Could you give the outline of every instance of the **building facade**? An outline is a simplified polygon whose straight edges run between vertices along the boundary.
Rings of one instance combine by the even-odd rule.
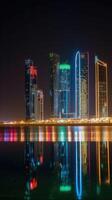
[[[107,117],[108,115],[108,73],[107,64],[104,62],[100,60],[99,60],[97,56],[95,56],[95,103],[96,113],[96,117]]]
[[[56,103],[54,103],[56,95],[55,94],[55,93],[57,89],[57,73],[60,61],[60,57],[59,55],[54,53],[50,53],[49,56],[50,73],[50,113],[51,117],[54,117],[55,113],[54,112],[54,104]]]
[[[60,64],[60,59],[59,55],[52,53],[51,53],[49,57],[50,61],[50,70],[51,68],[50,75],[50,85],[51,107],[51,117],[69,118],[70,108],[70,73],[71,67],[70,65],[65,63],[66,64]]]
[[[43,120],[44,118],[44,98],[43,91],[41,90],[37,90],[37,119],[39,120]]]
[[[32,60],[28,59],[26,60],[25,61],[25,97],[26,113],[26,119],[36,119],[37,113],[37,67],[35,66],[34,65]]]
[[[54,110],[55,116],[62,118],[69,118],[70,116],[70,74],[71,66],[69,64],[63,63],[65,64],[61,64],[58,66],[57,73],[57,79],[56,77],[57,84],[56,82],[57,87],[55,91],[54,98],[55,96],[54,101]]]
[[[87,118],[89,115],[89,53],[87,52],[81,52],[77,51],[75,57],[75,72],[74,70],[75,76],[74,74],[75,80],[75,88],[74,99],[75,103],[74,110],[74,117],[77,118]]]

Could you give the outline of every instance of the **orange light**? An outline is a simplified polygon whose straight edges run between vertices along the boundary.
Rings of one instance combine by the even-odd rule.
[[[52,130],[52,142],[55,142],[56,140],[56,136],[55,127],[53,125]]]
[[[68,141],[72,141],[72,135],[71,130],[69,125],[68,127]]]
[[[49,141],[47,142],[51,141],[51,127],[46,127],[46,141]]]

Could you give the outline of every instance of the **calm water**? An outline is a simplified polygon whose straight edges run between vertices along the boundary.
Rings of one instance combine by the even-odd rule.
[[[112,199],[112,127],[56,127],[52,127],[24,128],[0,128],[0,200],[5,199],[16,199],[20,200],[24,199],[55,200],[66,200],[85,199],[92,200],[90,199],[99,200]]]

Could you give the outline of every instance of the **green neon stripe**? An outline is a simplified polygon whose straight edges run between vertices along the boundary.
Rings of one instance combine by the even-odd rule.
[[[59,67],[60,69],[65,70],[70,70],[70,65],[68,64],[60,64]]]
[[[61,185],[60,188],[60,192],[67,192],[71,191],[71,186],[69,185]]]

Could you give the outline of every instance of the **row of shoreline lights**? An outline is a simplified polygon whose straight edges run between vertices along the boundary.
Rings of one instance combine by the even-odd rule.
[[[12,121],[8,121],[0,122],[1,126],[3,124],[9,125],[8,124],[16,125],[17,124],[21,124],[19,125],[23,124],[23,125],[25,124],[27,124],[25,125],[30,124],[28,125],[33,124],[31,125],[35,124],[33,125],[44,124],[62,124],[60,123],[65,124],[83,124],[84,122],[84,124],[88,123],[86,124],[95,123],[112,123],[112,117],[102,117],[104,118],[99,118],[83,119],[72,119],[74,118],[70,119],[71,118],[65,119],[55,119],[39,120],[28,120]]]

